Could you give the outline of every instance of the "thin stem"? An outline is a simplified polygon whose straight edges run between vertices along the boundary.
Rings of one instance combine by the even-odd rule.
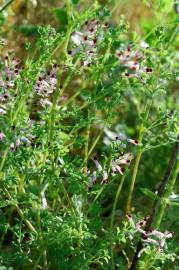
[[[7,147],[4,152],[3,157],[0,164],[0,172],[2,172],[4,166],[7,156],[9,148],[10,147]]]
[[[90,206],[88,210],[86,215],[88,215],[88,214],[91,210],[92,209],[94,204],[102,193],[104,191],[105,187],[104,185],[103,188],[102,186],[96,195],[94,199],[90,204]]]
[[[103,192],[106,187],[106,185],[103,185],[99,190],[96,195],[94,199],[90,204],[90,206],[87,211],[86,216],[87,216],[89,212],[90,212],[94,205],[94,204],[98,199]],[[110,180],[110,184],[111,184],[113,183],[113,179],[111,182]]]
[[[45,248],[43,251],[43,262],[44,270],[48,270],[48,265],[47,256],[47,252]]]
[[[73,27],[75,26],[71,25],[68,30],[67,32],[65,41],[64,41],[62,49],[63,49],[64,53],[68,54],[67,53],[67,49],[71,34],[73,30]]]
[[[69,209],[71,209],[71,213],[72,213],[74,217],[75,223],[78,229],[79,224],[78,219],[78,213],[73,202],[70,197],[67,191],[65,186],[61,180],[61,186],[62,186],[65,198],[67,201],[69,205]]]
[[[68,27],[65,40],[63,44],[63,47],[62,49],[66,55],[67,52],[67,49],[71,34],[73,30],[74,25],[73,24],[72,19],[73,21],[72,9],[72,5],[71,0],[66,0],[67,11],[68,21]]]
[[[87,157],[88,159],[94,149],[100,138],[103,132],[103,130],[102,128],[99,134],[93,143],[88,153]]]
[[[155,228],[159,228],[163,218],[167,204],[168,204],[170,195],[171,194],[175,184],[177,177],[177,176],[179,172],[179,164],[175,170],[173,177],[172,177],[170,182],[168,183],[168,187],[164,195],[161,199],[160,202],[161,202],[159,207],[157,216],[155,222],[154,221],[153,225]]]
[[[87,129],[86,136],[85,151],[85,165],[84,163],[85,167],[84,170],[87,175],[87,167],[88,153],[89,146],[90,132],[90,124],[89,122]],[[88,112],[88,120],[89,118],[89,110]]]
[[[144,113],[144,117],[142,123],[140,127],[139,134],[138,143],[139,141],[139,147],[138,153],[136,158],[132,175],[132,178],[129,190],[129,195],[127,200],[126,211],[127,213],[130,212],[131,205],[134,188],[138,171],[139,166],[143,151],[143,148],[140,146],[142,143],[143,138],[145,130],[146,122],[149,116],[150,108],[152,104],[152,101],[149,101],[146,105]]]
[[[39,264],[40,261],[43,254],[42,250],[41,252],[35,263],[35,264],[32,270],[36,270],[38,268]]]
[[[14,2],[14,0],[8,0],[10,1],[6,1],[8,2],[4,4],[0,9],[0,13],[6,9],[10,4]]]
[[[70,24],[72,20],[72,4],[71,0],[66,0],[67,12],[68,20],[68,24]]]
[[[137,174],[139,166],[139,165],[143,151],[140,149],[137,155],[135,162],[133,171],[132,176],[131,184],[130,185],[129,194],[127,202],[126,211],[127,213],[130,212],[132,198],[135,184]]]
[[[103,132],[103,130],[102,128],[99,134],[96,138],[91,147],[86,155],[84,160],[83,165],[86,164],[89,157],[93,151],[101,136]]]

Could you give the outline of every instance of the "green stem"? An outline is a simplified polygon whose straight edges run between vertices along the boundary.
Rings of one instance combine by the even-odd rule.
[[[83,165],[86,164],[89,157],[93,151],[101,136],[103,132],[103,130],[102,128],[99,134],[96,138],[88,152],[85,156],[85,158],[83,164]]]
[[[47,252],[45,248],[43,251],[43,262],[44,270],[48,270],[48,265],[47,256]]]
[[[79,226],[79,224],[78,213],[74,204],[69,195],[63,182],[61,180],[61,185],[63,189],[63,193],[65,197],[65,198],[69,205],[69,209],[71,209],[71,212],[74,218],[77,229]]]
[[[32,270],[37,270],[35,269],[39,268],[39,263],[43,254],[43,252],[42,250],[39,256],[35,262],[35,264]]]
[[[62,49],[66,55],[67,52],[67,49],[71,34],[73,30],[74,24],[73,26],[72,18],[73,20],[72,9],[72,5],[71,0],[66,0],[67,11],[68,21],[68,27],[65,40],[63,44],[63,47]]]
[[[1,174],[4,166],[4,164],[6,160],[9,148],[10,147],[7,147],[4,152],[3,157],[0,164],[0,172]]]
[[[10,1],[6,1],[8,2],[4,4],[0,9],[0,13],[6,9],[10,4],[14,2],[14,0],[8,0]]]
[[[139,165],[141,158],[142,154],[142,150],[140,149],[137,155],[135,162],[133,171],[132,176],[131,184],[130,185],[129,194],[127,202],[126,211],[127,213],[130,212],[132,198],[135,184],[137,174],[139,166]]]
[[[142,146],[141,146],[145,130],[146,122],[149,116],[150,108],[152,104],[152,101],[149,101],[146,105],[144,112],[144,117],[142,123],[140,127],[139,134],[138,143],[139,141],[139,148],[137,156],[135,162],[133,171],[132,176],[131,182],[129,190],[129,195],[127,201],[126,209],[126,213],[130,212],[132,199],[134,189],[137,175],[140,162],[142,156],[143,150]]]
[[[84,166],[85,166],[84,170],[87,175],[87,166],[88,154],[89,144],[90,130],[90,124],[89,122],[87,129],[86,136],[85,151],[85,162]],[[89,110],[88,112],[88,120],[89,118]]]

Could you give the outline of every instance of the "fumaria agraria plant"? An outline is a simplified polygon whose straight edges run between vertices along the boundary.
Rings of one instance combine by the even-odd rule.
[[[27,44],[27,58],[19,59],[15,52],[4,48],[0,63],[0,214],[0,269],[44,269],[75,270],[102,269],[106,270],[125,269],[157,269],[178,269],[179,250],[176,244],[179,236],[173,225],[172,207],[178,207],[178,199],[176,182],[178,171],[178,113],[176,107],[176,83],[178,79],[176,53],[177,45],[177,19],[174,9],[169,10],[173,17],[164,26],[161,22],[143,36],[136,33],[131,33],[129,25],[123,16],[114,24],[110,10],[95,3],[81,12],[77,10],[78,1],[67,0],[64,9],[68,22],[62,32],[50,26],[38,28],[38,39],[35,45]],[[10,1],[0,10],[1,14],[14,1]],[[165,213],[172,225],[165,222]]]

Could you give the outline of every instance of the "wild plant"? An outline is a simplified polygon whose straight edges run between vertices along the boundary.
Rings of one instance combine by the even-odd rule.
[[[178,114],[175,102],[177,98],[176,87],[178,62],[175,60],[177,36],[177,19],[173,10],[173,19],[165,25],[158,25],[143,37],[136,34],[130,36],[130,26],[122,15],[117,25],[111,22],[111,11],[95,2],[80,14],[77,9],[78,1],[67,0],[65,10],[68,23],[64,31],[59,32],[51,26],[38,28],[38,38],[34,49],[33,44],[27,44],[27,58],[18,60],[14,52],[5,52],[1,59],[0,88],[0,154],[1,222],[0,226],[1,238],[0,269],[112,269],[170,269],[177,269],[178,258],[177,239],[174,232],[162,225],[162,220],[167,209],[177,205],[178,196],[175,187],[178,171],[177,157],[178,153]],[[144,209],[143,204],[149,205]],[[162,179],[166,167],[166,173]]]

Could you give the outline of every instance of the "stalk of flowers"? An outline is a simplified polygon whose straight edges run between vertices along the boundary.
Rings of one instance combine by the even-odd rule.
[[[152,228],[146,231],[145,228],[145,227],[147,223],[148,217],[147,217],[142,220],[137,221],[139,222],[135,222],[132,216],[133,215],[127,215],[127,217],[130,223],[135,229],[134,233],[135,233],[139,232],[142,236],[142,241],[143,247],[138,255],[139,258],[143,252],[145,252],[148,246],[153,245],[157,247],[159,251],[163,251],[167,246],[166,244],[166,240],[172,237],[172,233],[168,232],[169,231],[162,232]]]
[[[153,71],[153,69],[152,68],[147,66],[145,57],[143,53],[139,51],[133,51],[131,47],[127,47],[124,51],[119,50],[116,50],[116,55],[119,60],[121,66],[123,66],[126,70],[125,75],[129,78],[135,77],[142,80],[142,82],[146,82],[145,80],[145,76],[142,75],[150,75]]]
[[[19,76],[20,70],[19,66],[20,60],[13,58],[11,59],[7,54],[4,58],[4,63],[3,68],[0,74],[0,114],[3,115],[7,113],[8,108],[10,105],[10,100],[16,97],[16,93],[13,91],[15,86],[16,81]]]
[[[98,47],[103,40],[104,40],[104,36],[105,32],[108,27],[108,23],[103,23],[98,20],[94,19],[91,20],[88,21],[87,20],[80,31],[75,31],[71,36],[71,40],[73,44],[71,50],[68,51],[69,55],[73,56],[79,53],[83,54],[83,59],[81,63],[85,66],[90,64],[93,61],[97,61],[97,55]]]
[[[58,65],[56,64],[54,64],[51,70],[52,71],[41,73],[35,85],[35,90],[38,96],[40,96],[40,103],[43,107],[50,106],[52,104],[49,99],[50,95],[54,92],[57,86],[57,81]]]

